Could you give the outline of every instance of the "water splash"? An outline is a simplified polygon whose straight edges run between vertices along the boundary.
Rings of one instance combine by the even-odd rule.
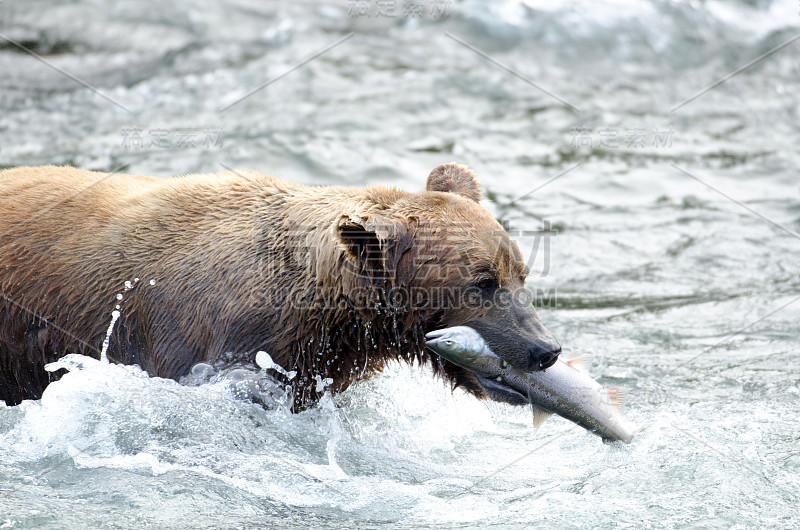
[[[99,360],[79,354],[68,354],[55,361],[45,365],[45,371],[52,372],[62,369],[66,370],[69,372],[78,372],[97,367],[102,364],[103,365],[109,364],[107,361]]]
[[[260,351],[256,353],[255,362],[264,371],[272,369],[285,376],[290,380],[294,379],[297,374],[297,371],[287,371],[281,366],[274,362],[270,355],[264,351]]]
[[[286,409],[291,402],[290,389],[263,371],[256,371],[250,366],[235,365],[231,366],[224,366],[224,362],[220,363],[215,367],[208,363],[202,362],[194,365],[188,374],[180,378],[179,383],[186,386],[195,387],[201,387],[212,385],[228,389],[231,395],[242,401],[255,403],[267,410]]]

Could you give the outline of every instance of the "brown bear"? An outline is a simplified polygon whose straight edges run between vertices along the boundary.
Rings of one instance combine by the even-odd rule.
[[[527,371],[544,369],[556,361],[561,347],[541,323],[523,287],[528,270],[517,246],[480,202],[482,194],[472,171],[451,162],[431,171],[425,192],[412,193],[381,186],[362,188],[304,186],[246,170],[168,178],[90,172],[67,167],[21,167],[0,171],[0,399],[10,405],[40,397],[47,384],[60,375],[46,372],[43,365],[71,352],[98,357],[116,304],[120,314],[108,344],[108,358],[117,363],[136,364],[153,376],[178,379],[200,361],[218,366],[253,364],[256,352],[264,349],[282,368],[299,373],[290,381],[277,372],[269,372],[290,387],[298,410],[320,398],[315,376],[333,379],[330,389],[337,393],[396,359],[432,364],[436,373],[477,396],[523,405],[528,399],[501,382],[487,381],[424,350],[424,333],[443,327],[467,324],[480,332],[494,352],[511,364]],[[134,286],[118,301],[127,281]]]

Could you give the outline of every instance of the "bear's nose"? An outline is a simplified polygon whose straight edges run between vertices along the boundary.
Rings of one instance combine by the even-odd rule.
[[[561,347],[555,339],[542,341],[528,351],[528,363],[527,367],[529,371],[536,371],[543,370],[551,366],[556,362],[561,351]]]

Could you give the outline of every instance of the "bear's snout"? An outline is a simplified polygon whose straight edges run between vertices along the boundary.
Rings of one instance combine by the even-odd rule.
[[[551,336],[536,343],[533,347],[528,350],[527,363],[527,370],[534,371],[543,370],[553,365],[557,360],[561,352],[561,347],[555,338]]]

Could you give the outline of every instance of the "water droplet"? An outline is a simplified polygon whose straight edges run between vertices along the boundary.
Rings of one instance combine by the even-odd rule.
[[[333,383],[333,379],[329,378],[323,378],[319,375],[315,375],[314,378],[316,382],[316,393],[322,392],[326,386],[328,386]]]
[[[156,285],[156,281],[155,279],[151,279],[149,282],[150,285],[152,286]]]
[[[105,339],[104,339],[101,351],[100,358],[101,362],[108,363],[107,351],[110,343],[110,339],[116,322],[120,315],[120,311],[114,310],[116,311],[112,311],[112,317],[111,322],[107,330]]]
[[[124,298],[122,293],[116,295],[116,299],[121,301]]]
[[[191,372],[193,376],[198,377],[203,377],[201,378],[207,377],[213,374],[214,370],[212,366],[206,363],[198,363],[192,367]]]
[[[133,288],[133,285],[131,281],[125,281],[124,286],[125,284],[125,289],[128,290]]]

